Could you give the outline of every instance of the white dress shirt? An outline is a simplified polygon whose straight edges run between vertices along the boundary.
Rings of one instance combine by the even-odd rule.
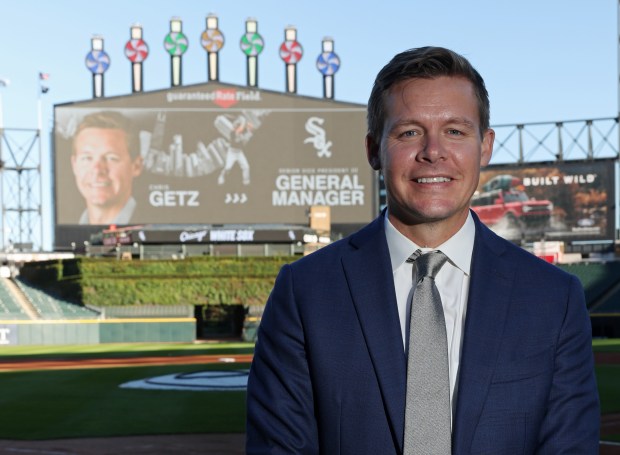
[[[407,347],[410,308],[413,289],[412,282],[412,264],[406,262],[409,256],[419,248],[424,252],[439,250],[447,256],[448,260],[438,273],[435,280],[442,302],[446,324],[452,413],[454,413],[456,403],[458,374],[470,278],[470,270],[475,234],[475,225],[470,213],[462,228],[451,238],[436,248],[423,248],[417,245],[402,234],[390,223],[386,211],[385,220],[385,229],[392,267],[404,349]]]

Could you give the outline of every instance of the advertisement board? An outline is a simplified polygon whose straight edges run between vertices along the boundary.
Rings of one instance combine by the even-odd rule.
[[[142,244],[140,245],[157,244],[180,244],[241,243],[287,243],[308,242],[307,236],[312,234],[313,230],[293,227],[277,229],[273,228],[258,228],[250,226],[231,226],[215,228],[211,226],[197,227],[188,226],[184,229],[175,229],[171,228],[159,229],[149,226],[142,227],[138,226],[111,230],[103,230],[102,244],[108,246]]]
[[[376,214],[374,176],[367,162],[364,146],[366,106],[213,83],[154,92],[55,106],[54,146],[57,238],[65,238],[61,232],[65,227],[75,235],[79,226],[108,225],[217,223],[222,224],[308,224],[310,206],[330,206],[332,223],[361,224],[370,221]]]
[[[503,237],[517,242],[547,240],[570,243],[583,242],[613,241],[615,220],[614,179],[614,162],[610,160],[591,160],[547,163],[531,163],[520,165],[489,166],[482,171],[478,188],[472,200],[472,208],[482,221]]]

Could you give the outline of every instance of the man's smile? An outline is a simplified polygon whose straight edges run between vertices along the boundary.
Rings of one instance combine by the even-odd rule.
[[[414,179],[417,183],[441,183],[448,182],[452,181],[452,179],[448,177],[424,177],[420,178]]]

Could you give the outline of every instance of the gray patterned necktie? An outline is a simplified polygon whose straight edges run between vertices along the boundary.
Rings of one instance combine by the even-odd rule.
[[[424,254],[417,250],[407,261],[413,263],[413,276],[417,281],[412,299],[410,325],[409,348],[407,370],[407,386],[404,443],[404,455],[451,455],[451,417],[448,356],[445,320],[440,296],[434,281],[436,275],[448,259],[440,250]]]

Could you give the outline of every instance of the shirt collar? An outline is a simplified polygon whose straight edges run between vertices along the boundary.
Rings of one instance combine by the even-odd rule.
[[[436,250],[440,250],[448,257],[450,261],[464,273],[470,275],[471,261],[475,236],[475,224],[470,212],[464,224],[458,232],[445,242],[437,247]],[[400,267],[416,249],[421,248],[397,230],[390,222],[386,210],[384,222],[386,237],[393,271]]]

